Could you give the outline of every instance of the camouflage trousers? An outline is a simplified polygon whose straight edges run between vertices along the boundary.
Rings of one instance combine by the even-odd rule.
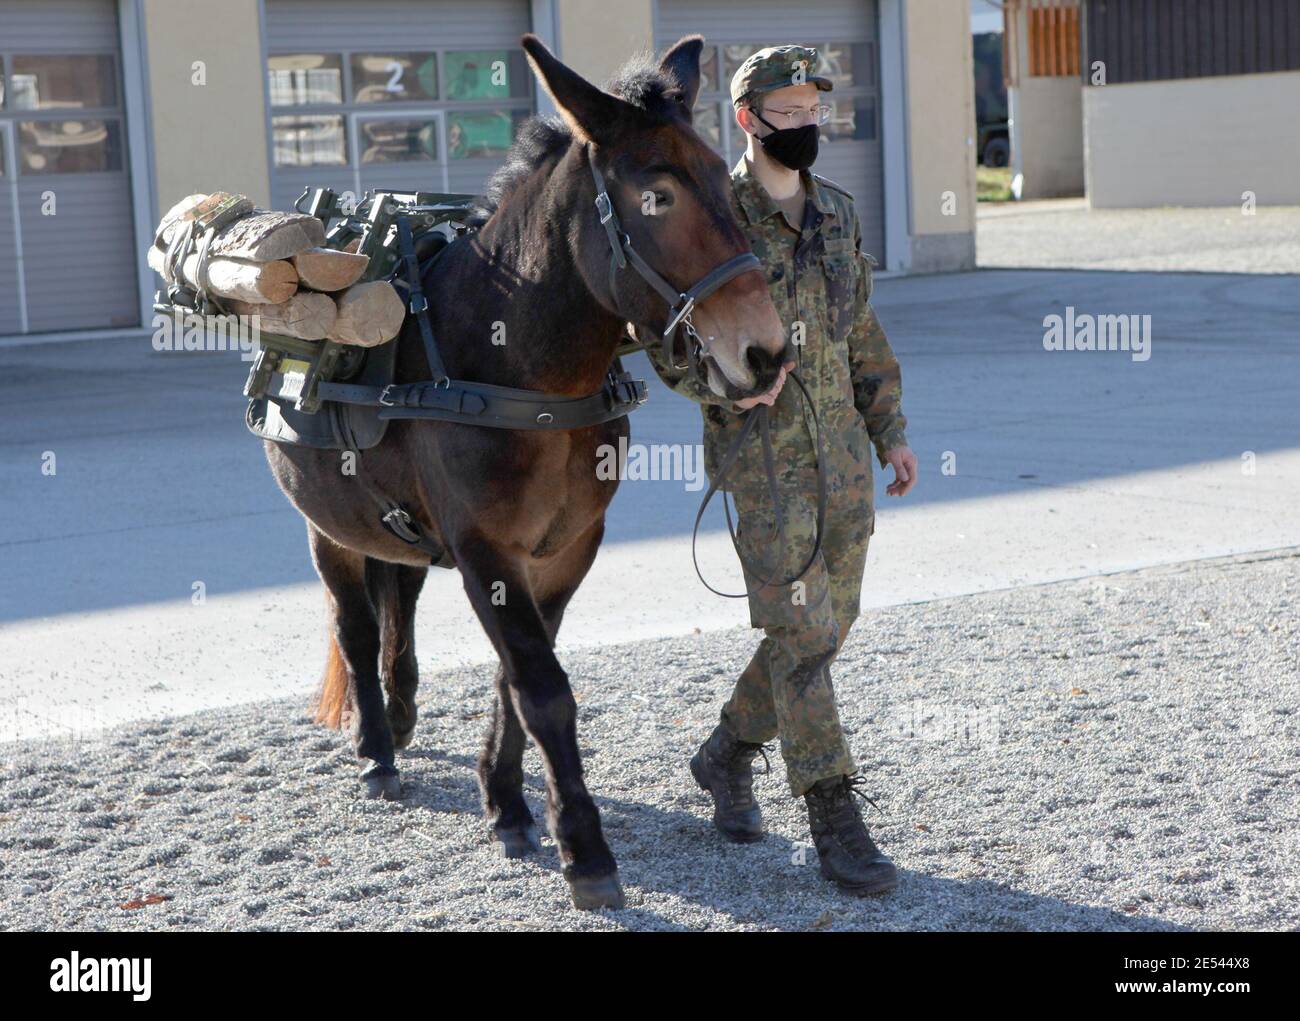
[[[722,711],[722,719],[743,742],[761,743],[779,737],[791,791],[798,798],[820,779],[853,773],[856,767],[840,723],[829,669],[858,614],[863,573],[874,522],[871,465],[866,459],[837,444],[838,450],[828,451],[827,506],[822,549],[804,577],[791,585],[774,585],[749,597],[751,624],[766,633]],[[736,486],[733,493],[738,519],[738,546],[746,564],[746,587],[751,589],[769,575],[757,576],[757,571],[777,569],[777,581],[791,577],[804,565],[814,540],[817,502],[815,477],[810,471],[787,474],[779,485],[786,541],[780,549],[774,538],[775,522],[767,485],[750,479]]]

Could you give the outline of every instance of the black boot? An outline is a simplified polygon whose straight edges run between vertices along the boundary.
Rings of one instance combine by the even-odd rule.
[[[714,824],[727,840],[738,843],[761,841],[764,834],[760,809],[753,796],[753,759],[759,754],[766,755],[762,745],[741,741],[721,722],[690,761],[691,772],[701,787],[710,793],[715,801]]]
[[[858,895],[886,893],[896,888],[898,881],[896,866],[875,846],[853,797],[857,794],[870,801],[859,789],[863,778],[843,776],[819,781],[804,795],[808,810],[811,833],[819,857],[821,874],[848,892]]]

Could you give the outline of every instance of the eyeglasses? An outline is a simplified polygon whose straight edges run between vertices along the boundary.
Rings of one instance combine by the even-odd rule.
[[[756,110],[757,113],[778,119],[778,123],[784,126],[796,126],[806,124],[824,125],[829,121],[832,111],[832,107],[825,104],[820,104],[810,108],[792,108],[784,110]]]

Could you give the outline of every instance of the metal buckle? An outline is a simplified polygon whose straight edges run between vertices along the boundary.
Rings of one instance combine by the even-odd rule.
[[[692,312],[695,304],[695,297],[682,293],[678,296],[685,303],[671,317],[662,335],[666,337],[670,336],[683,321],[688,319]]]
[[[378,399],[380,405],[388,407],[392,407],[396,406],[395,402],[389,399],[389,392],[397,384],[389,384],[384,387]]]
[[[600,222],[603,226],[613,218],[614,214],[611,201],[607,193],[603,191],[596,195],[595,204],[600,215]]]
[[[411,313],[420,313],[428,309],[428,303],[426,297],[422,294],[418,295],[412,296],[408,302],[408,306]],[[417,300],[420,304],[417,306]]]
[[[623,385],[628,393],[628,399],[638,406],[647,402],[648,398],[648,391],[645,381],[636,379],[628,379]]]

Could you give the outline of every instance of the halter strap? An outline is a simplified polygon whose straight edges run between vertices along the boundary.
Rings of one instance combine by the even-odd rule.
[[[784,548],[786,537],[784,517],[778,490],[768,408],[761,405],[750,409],[698,509],[692,534],[692,558],[698,578],[712,593],[729,598],[747,598],[767,588],[792,584],[805,576],[822,550],[827,503],[825,457],[821,425],[811,396],[800,377],[792,371],[788,376],[796,384],[812,418],[816,440],[817,501],[814,540],[803,566],[789,578],[777,580],[779,564],[769,572],[745,563],[724,490],[723,503],[728,529],[739,559],[746,570],[760,580],[756,586],[734,594],[714,588],[702,575],[695,551],[702,519],[713,496],[719,491],[755,426],[759,429],[765,475],[774,515],[773,541],[778,549]],[[669,364],[673,364],[672,339],[679,327],[684,325],[690,337],[685,346],[691,372],[696,370],[696,343],[702,348],[690,319],[695,306],[737,275],[763,267],[759,259],[752,253],[739,254],[716,267],[684,292],[678,292],[636,252],[628,235],[621,229],[604,177],[596,163],[590,141],[584,146],[596,189],[595,204],[611,248],[610,285],[613,294],[618,271],[631,264],[633,269],[667,301],[670,315],[662,332],[663,352]]]
[[[669,305],[669,314],[661,335],[665,355],[671,362],[673,338],[679,326],[685,323],[692,336],[696,336],[690,324],[690,317],[695,306],[732,279],[746,272],[762,269],[762,262],[751,252],[739,254],[720,264],[685,291],[678,291],[636,251],[629,236],[622,230],[603,175],[596,163],[592,144],[587,142],[585,150],[596,189],[595,204],[611,250],[610,283],[612,294],[615,287],[617,273],[629,264]],[[694,344],[687,342],[687,356],[694,366]]]

